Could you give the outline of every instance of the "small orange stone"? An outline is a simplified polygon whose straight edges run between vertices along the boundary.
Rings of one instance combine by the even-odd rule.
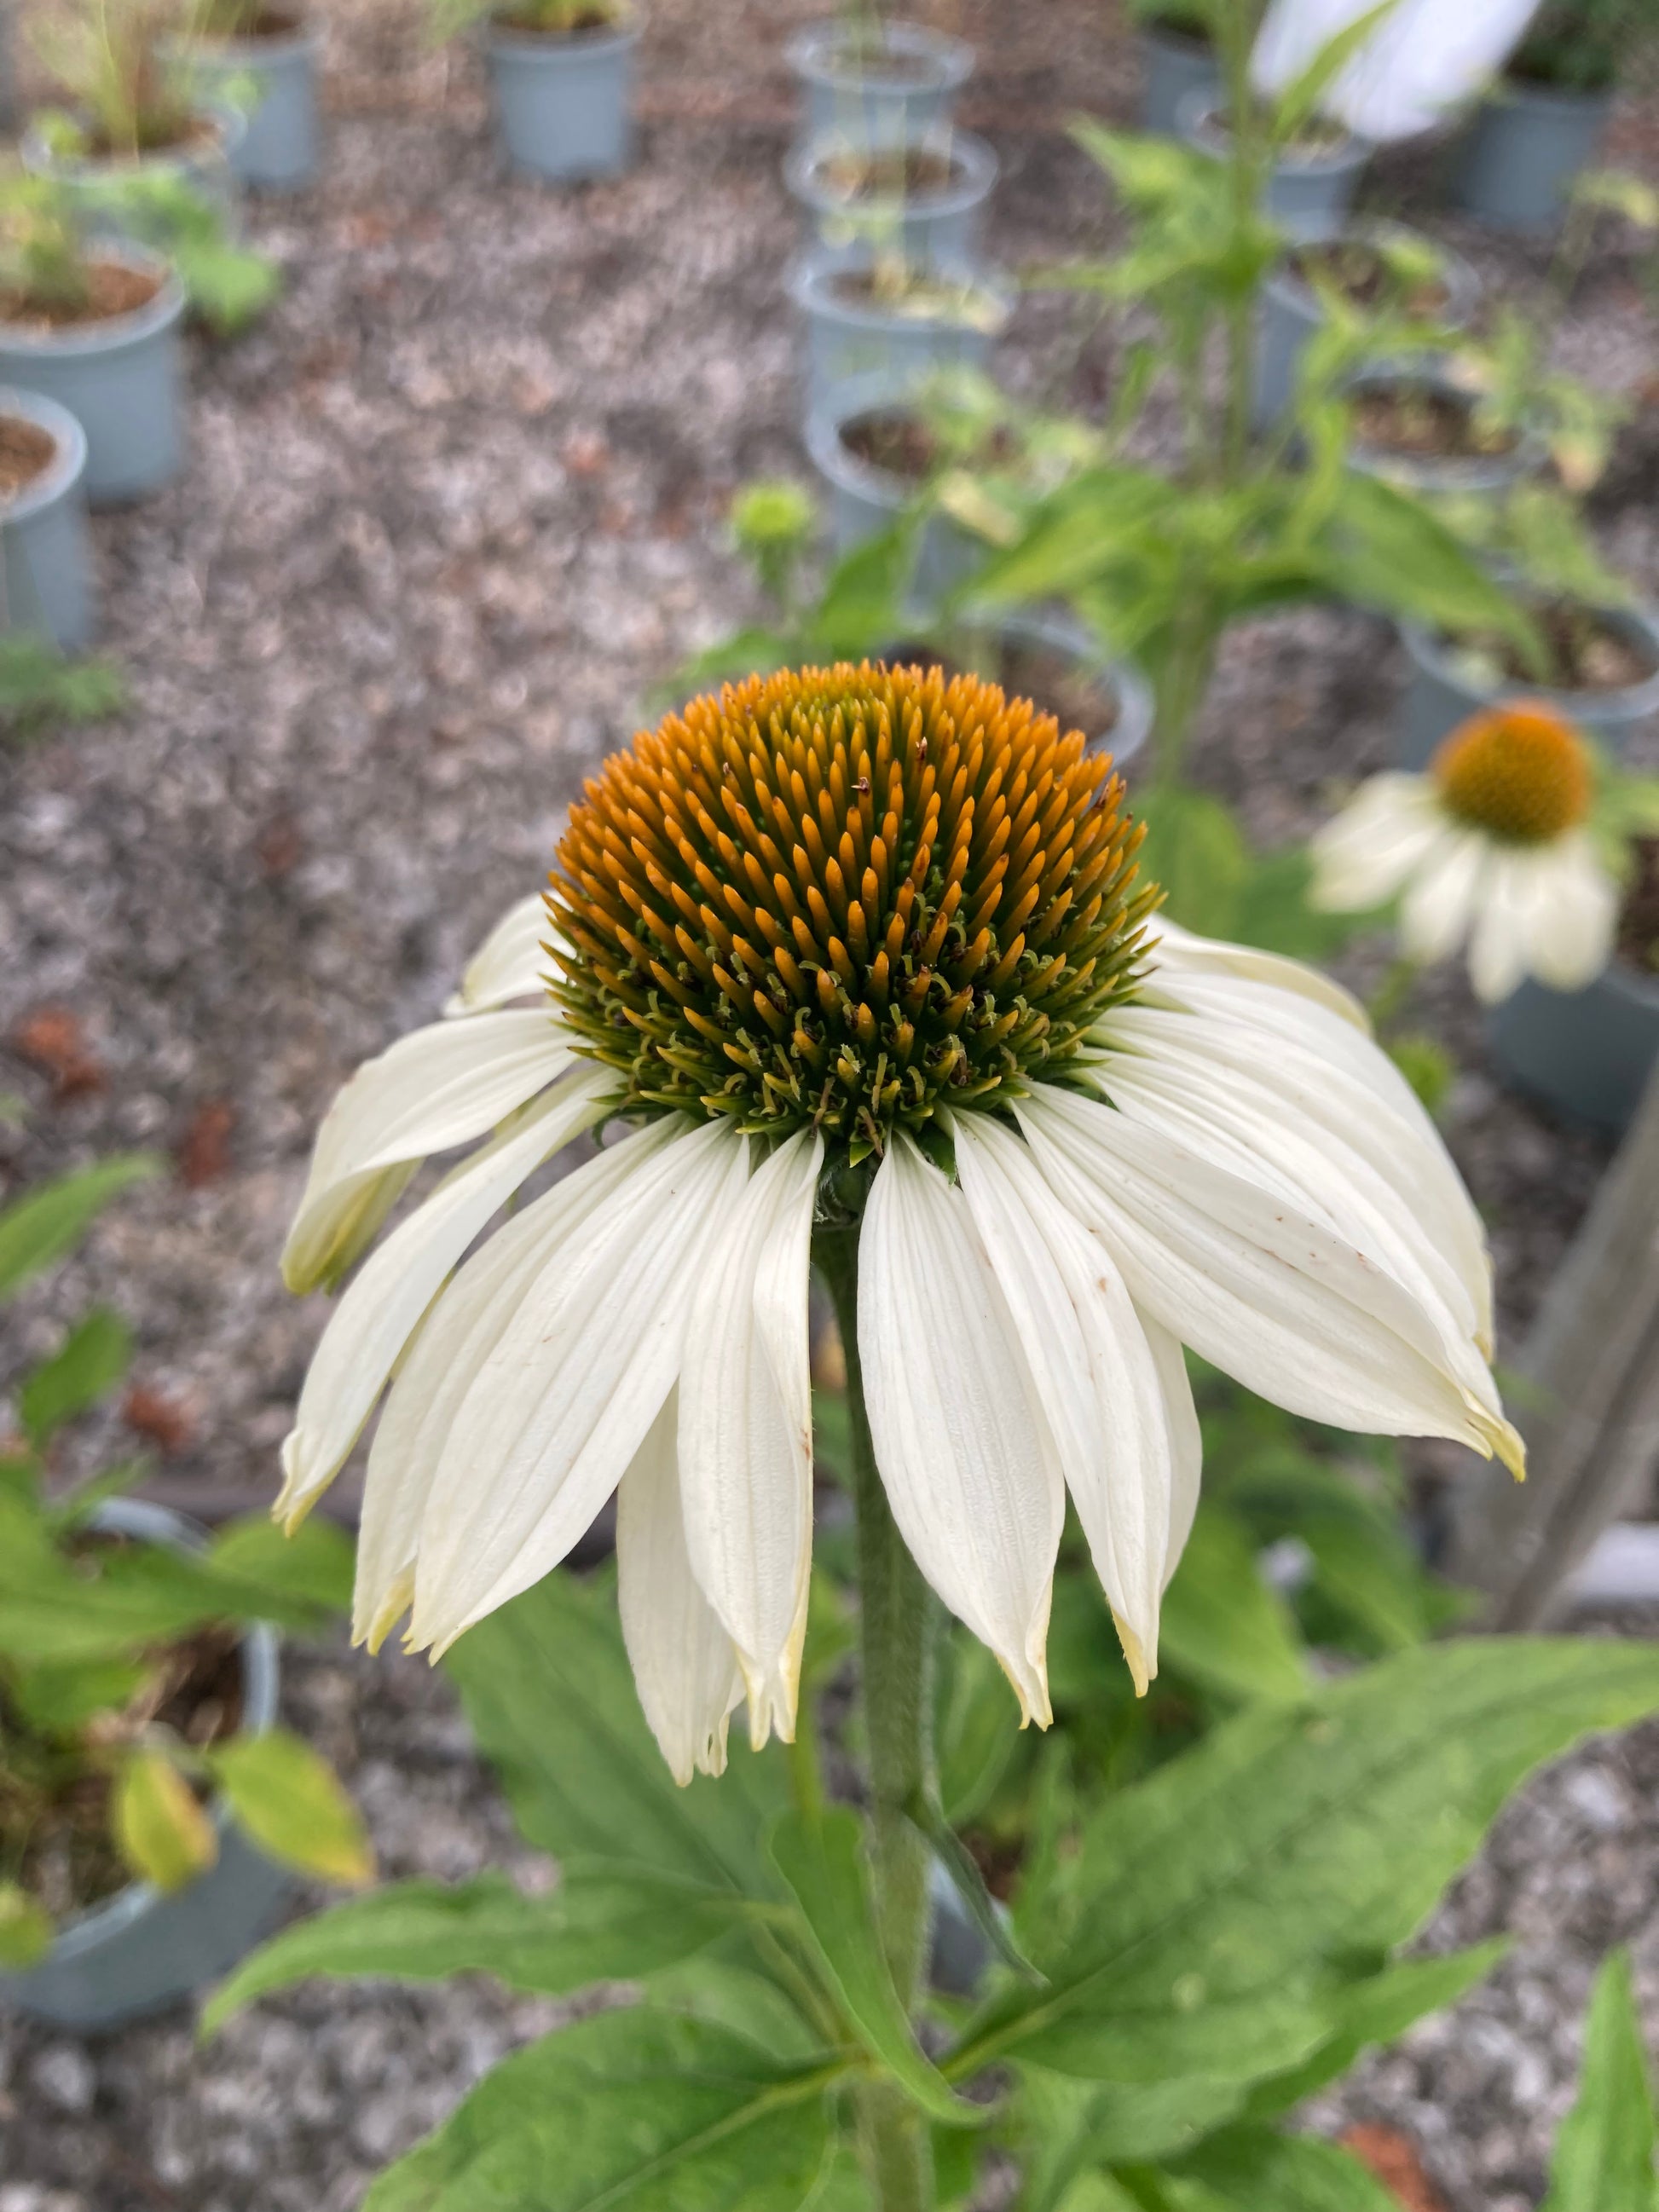
[[[1435,756],[1430,769],[1449,810],[1460,818],[1502,839],[1525,843],[1547,842],[1581,823],[1589,811],[1593,793],[1592,759],[1583,737],[1565,718],[1541,702],[1520,702],[1478,713],[1449,734]]]

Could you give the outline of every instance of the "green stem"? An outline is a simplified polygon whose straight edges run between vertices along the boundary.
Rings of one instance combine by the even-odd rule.
[[[1392,960],[1367,1007],[1373,1028],[1380,1038],[1393,1026],[1408,1001],[1419,973],[1419,963],[1409,956],[1400,953]]]
[[[870,1844],[878,1924],[896,1989],[908,2011],[914,2011],[923,1979],[929,1930],[930,1847],[905,1808],[935,1789],[932,1718],[935,1606],[893,1519],[873,1453],[862,1385],[857,1331],[857,1224],[819,1231],[814,1251],[835,1304],[844,1352],[858,1535],[863,1696],[868,1763]],[[928,2212],[935,2202],[930,2142],[924,2118],[895,2087],[873,2083],[860,2092],[858,2133],[880,2212]]]

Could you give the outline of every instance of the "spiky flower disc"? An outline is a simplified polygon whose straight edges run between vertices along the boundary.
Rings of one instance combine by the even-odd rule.
[[[1504,706],[1473,715],[1445,740],[1434,757],[1431,771],[1449,812],[1508,842],[1535,844],[1553,841],[1584,820],[1594,798],[1590,759],[1583,740],[1566,719],[1543,704],[1522,703]]]
[[[1054,1081],[1107,1006],[1133,990],[1143,921],[1157,892],[1133,881],[1140,829],[1128,823],[1109,756],[1088,752],[1084,736],[975,678],[865,663],[756,678],[690,705],[611,759],[574,811],[552,873],[549,909],[568,943],[554,996],[586,1049],[623,1078],[625,1109],[729,1116],[744,1130],[778,1137],[811,1125],[861,1159],[896,1125],[920,1130],[942,1104],[1000,1103],[1038,1073]]]

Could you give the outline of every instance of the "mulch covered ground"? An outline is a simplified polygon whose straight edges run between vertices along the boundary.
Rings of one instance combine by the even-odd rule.
[[[98,1297],[128,1314],[141,1349],[125,1419],[155,1455],[155,1492],[210,1514],[263,1503],[323,1307],[286,1298],[274,1262],[318,1116],[353,1065],[436,1010],[468,948],[545,866],[563,807],[678,660],[755,612],[723,526],[732,489],[762,472],[803,476],[795,325],[782,282],[799,232],[778,175],[795,107],[780,48],[805,5],[658,0],[644,49],[640,163],[627,179],[557,195],[500,179],[474,60],[429,49],[413,9],[337,0],[328,8],[330,149],[325,185],[252,221],[289,285],[268,321],[233,348],[194,347],[191,467],[163,498],[95,524],[109,650],[128,672],[132,703],[117,721],[0,755],[0,1089],[23,1101],[22,1125],[0,1127],[0,1191],[134,1144],[170,1153],[173,1172],[117,1209],[76,1263],[7,1316],[3,1373],[55,1342],[59,1320]],[[420,1996],[311,1994],[262,2008],[202,2053],[181,2017],[91,2043],[0,2028],[0,2212],[348,2212],[375,2166],[432,2122],[498,2052],[552,2015],[474,1986]],[[1571,2079],[1577,2016],[1598,1949],[1644,1926],[1659,1867],[1654,1741],[1644,1732],[1572,1762],[1515,1810],[1452,1908],[1459,1936],[1510,1926],[1520,1947],[1491,1990],[1361,2075],[1346,2110],[1412,2136],[1454,2212],[1516,2212],[1537,2199],[1540,2149]],[[1305,834],[1339,781],[1382,763],[1403,662],[1384,626],[1322,610],[1251,626],[1231,639],[1193,756],[1195,774],[1236,801],[1265,842]],[[991,137],[1003,162],[990,246],[1010,267],[1108,240],[1106,203],[1062,126],[1076,107],[1127,120],[1137,75],[1132,46],[1093,0],[963,0],[954,18],[983,57],[963,119]],[[299,1668],[295,1714],[351,1766],[391,1871],[464,1872],[510,1849],[442,1684],[411,1662],[331,1659]],[[1606,1151],[1504,1094],[1484,1059],[1480,1018],[1456,977],[1433,986],[1427,1015],[1461,1065],[1448,1133],[1493,1231],[1510,1350],[1601,1171]],[[1637,392],[1655,358],[1649,271],[1617,239],[1592,264],[1562,356],[1599,382]],[[1056,298],[1024,302],[998,367],[1018,389],[1096,405],[1112,388],[1114,346]],[[1601,505],[1607,550],[1659,591],[1659,395],[1648,392]],[[1542,256],[1429,216],[1494,282],[1536,284]],[[1433,206],[1434,156],[1385,164],[1373,197],[1419,215]],[[1614,152],[1659,174],[1649,118],[1621,113]]]

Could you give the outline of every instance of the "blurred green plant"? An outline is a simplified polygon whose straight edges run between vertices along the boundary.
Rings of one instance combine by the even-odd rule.
[[[1522,84],[1537,83],[1574,93],[1603,92],[1649,61],[1659,44],[1659,6],[1655,0],[1545,0],[1508,67],[1505,76]]]
[[[625,0],[429,0],[428,23],[432,38],[440,42],[448,41],[481,21],[494,20],[504,27],[542,36],[560,37],[617,22],[626,15]]]
[[[46,1481],[56,1444],[74,1420],[94,1413],[123,1382],[133,1348],[126,1323],[109,1308],[94,1307],[70,1326],[56,1351],[8,1386],[17,1433],[0,1440],[0,1967],[27,1967],[50,1946],[56,1913],[83,1908],[131,1877],[176,1890],[215,1863],[219,1841],[206,1794],[267,1853],[326,1881],[362,1882],[374,1869],[362,1823],[326,1764],[283,1729],[256,1735],[190,1725],[227,1707],[205,1695],[190,1714],[182,1710],[192,1667],[212,1667],[243,1624],[266,1620],[302,1632],[322,1629],[350,1594],[351,1548],[344,1536],[320,1523],[290,1547],[263,1516],[227,1525],[198,1552],[123,1530],[98,1510],[143,1472],[139,1462],[114,1463],[64,1492]],[[118,1156],[42,1186],[0,1212],[0,1300],[71,1255],[106,1205],[161,1168],[150,1155]]]
[[[0,634],[0,738],[24,742],[59,724],[94,720],[119,711],[126,702],[126,686],[118,671],[101,659],[68,660],[46,639],[30,631]]]

